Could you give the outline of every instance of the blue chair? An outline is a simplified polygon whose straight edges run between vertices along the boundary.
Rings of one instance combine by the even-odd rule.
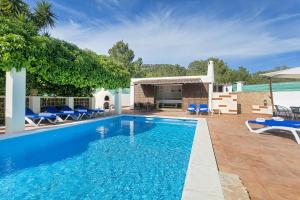
[[[198,110],[198,111],[200,114],[203,113],[208,113],[209,112],[208,105],[206,104],[200,104]]]
[[[197,113],[197,108],[196,104],[190,104],[187,109],[188,112],[191,113]]]
[[[246,125],[250,132],[254,133],[258,133],[260,134],[267,131],[274,130],[281,130],[290,132],[294,137],[297,143],[300,144],[300,139],[298,134],[297,131],[300,131],[300,121],[284,120],[278,120],[270,119],[258,118],[255,120],[249,120],[245,122]],[[249,125],[252,124],[256,124],[264,126],[263,128],[255,129],[254,129]]]
[[[41,122],[45,120],[48,121],[53,124],[57,122],[58,121],[62,121],[57,115],[48,113],[41,113],[37,114],[33,112],[30,108],[26,108],[25,113],[25,121],[29,123],[30,125],[35,126],[39,126]],[[36,120],[37,122],[37,123],[35,122]]]

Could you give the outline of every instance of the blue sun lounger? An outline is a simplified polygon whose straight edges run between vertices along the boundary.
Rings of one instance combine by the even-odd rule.
[[[82,118],[85,116],[89,118],[91,118],[93,114],[93,112],[89,111],[86,109],[79,109],[73,110],[68,106],[64,105],[66,106],[61,106],[57,108],[62,112],[72,112],[72,110],[77,117],[78,115],[77,120],[83,119]]]
[[[62,122],[62,119],[58,116],[54,114],[50,113],[41,113],[37,114],[33,112],[30,108],[26,108],[25,113],[25,121],[29,123],[30,125],[35,126],[39,126],[42,121],[46,120],[51,123],[53,124],[57,122]],[[37,121],[37,123],[33,122],[36,121]]]
[[[104,110],[102,109],[89,109],[82,105],[76,105],[74,106],[75,110],[79,111],[77,110],[87,110],[89,113],[90,114],[93,116],[95,115],[104,113]]]
[[[40,109],[44,112],[51,113],[59,116],[64,118],[64,121],[70,118],[70,117],[75,120],[78,120],[79,118],[78,113],[75,113],[75,111],[62,111],[58,110],[55,106],[47,106]]]
[[[187,109],[188,112],[191,113],[197,113],[197,108],[196,104],[190,104]]]
[[[300,121],[284,120],[280,121],[272,119],[265,119],[267,120],[262,119],[258,119],[256,120],[249,120],[245,122],[246,125],[250,132],[255,133],[262,133],[266,131],[273,130],[282,130],[290,132],[294,137],[297,143],[300,144],[300,140],[299,136],[297,132],[300,131]],[[249,125],[252,124],[256,124],[264,126],[263,128],[255,129],[254,129]]]

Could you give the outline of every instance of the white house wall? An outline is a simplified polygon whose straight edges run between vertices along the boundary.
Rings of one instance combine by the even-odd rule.
[[[300,91],[289,91],[283,92],[283,91],[281,92],[273,92],[274,103],[275,105],[279,105],[287,107],[296,106],[300,106]]]

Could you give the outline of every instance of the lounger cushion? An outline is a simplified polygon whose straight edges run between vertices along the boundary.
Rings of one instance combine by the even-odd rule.
[[[278,126],[285,127],[296,128],[300,128],[300,121],[285,120],[283,121],[276,121],[272,119],[268,120],[266,120],[263,122],[254,120],[250,120],[247,122],[254,124],[258,124],[266,126]]]

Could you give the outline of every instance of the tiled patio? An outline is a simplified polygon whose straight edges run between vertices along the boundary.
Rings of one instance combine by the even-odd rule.
[[[213,145],[218,165],[220,171],[231,173],[238,175],[249,192],[251,199],[257,200],[280,199],[300,200],[300,146],[293,139],[286,134],[264,134],[266,135],[253,134],[248,131],[244,123],[248,119],[255,119],[259,115],[216,115],[212,116],[199,116],[207,118]],[[190,115],[178,110],[178,111],[149,112],[144,113],[125,110],[123,113],[181,117],[200,117],[195,115]]]

